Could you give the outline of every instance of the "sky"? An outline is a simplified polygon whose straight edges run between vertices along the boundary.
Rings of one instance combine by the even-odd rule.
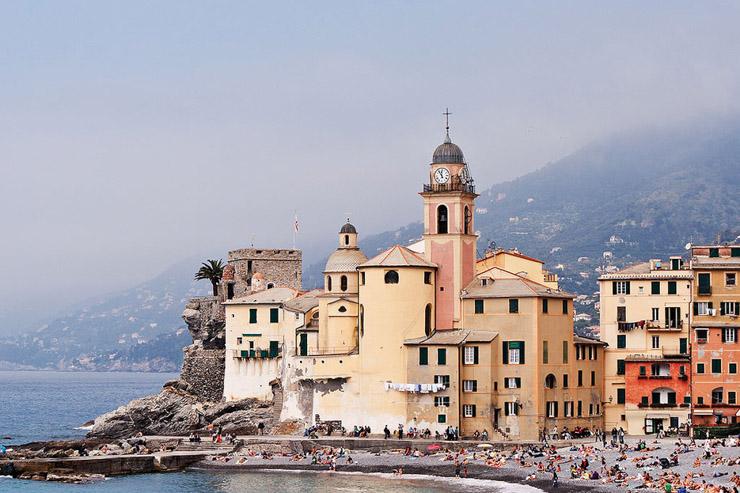
[[[450,107],[451,138],[462,147],[480,189],[527,173],[614,132],[735,112],[740,103],[740,4],[731,2],[569,2],[335,1],[292,2],[82,1],[0,2],[0,256],[4,278],[0,286],[0,328],[14,328],[29,320],[43,319],[71,303],[141,283],[182,258],[247,246],[291,247],[294,214],[301,223],[296,245],[315,258],[349,215],[362,236],[383,231],[421,219],[419,195],[434,148],[444,139],[444,109]]]

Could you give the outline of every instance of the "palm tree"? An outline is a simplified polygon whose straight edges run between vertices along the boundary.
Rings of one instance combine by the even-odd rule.
[[[222,278],[224,266],[221,259],[217,260],[210,259],[203,263],[202,265],[196,273],[194,279],[197,280],[208,280],[211,282],[213,289],[213,296],[218,296],[218,286]]]

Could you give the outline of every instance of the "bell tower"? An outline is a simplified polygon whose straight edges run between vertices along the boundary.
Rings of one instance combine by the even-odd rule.
[[[474,278],[476,244],[477,238],[474,227],[475,193],[474,181],[471,177],[461,148],[451,141],[449,133],[449,110],[444,113],[447,119],[445,141],[435,149],[430,167],[428,183],[424,185],[421,194],[424,204],[424,238],[425,255],[428,260],[438,265],[436,284],[435,309],[436,330],[441,330],[458,328],[461,317],[461,290]]]

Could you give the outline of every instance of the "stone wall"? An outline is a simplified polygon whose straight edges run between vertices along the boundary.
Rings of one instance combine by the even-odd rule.
[[[180,379],[187,384],[187,391],[203,400],[216,402],[221,400],[223,396],[225,364],[225,349],[205,349],[194,344],[185,348],[185,355],[181,372]]]
[[[302,289],[302,254],[301,250],[275,249],[263,249],[248,248],[229,251],[227,259],[229,264],[234,266],[235,271],[234,286],[234,297],[246,295],[251,289],[253,275],[259,272],[264,275],[266,287],[270,283],[276,287],[290,287],[298,290]]]

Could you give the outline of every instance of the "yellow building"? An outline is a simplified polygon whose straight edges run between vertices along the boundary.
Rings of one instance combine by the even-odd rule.
[[[603,343],[573,336],[573,296],[558,290],[557,277],[544,269],[542,262],[515,251],[498,250],[477,261],[474,222],[476,191],[462,151],[446,133],[445,141],[435,149],[422,192],[424,231],[422,241],[409,248],[396,245],[368,260],[359,248],[357,229],[349,222],[340,228],[338,248],[331,254],[324,269],[324,290],[301,294],[273,284],[274,288],[226,301],[227,363],[225,382],[225,399],[281,397],[281,419],[302,419],[307,425],[330,421],[350,428],[355,425],[369,426],[376,434],[386,426],[395,430],[399,425],[443,432],[449,425],[465,436],[485,430],[491,435],[499,428],[498,438],[538,439],[542,430],[602,426]],[[258,322],[250,321],[254,309]]]
[[[623,428],[630,436],[656,433],[661,429],[686,427],[689,419],[690,392],[689,387],[690,362],[689,357],[689,318],[691,299],[692,273],[679,257],[673,257],[667,262],[653,260],[628,267],[618,272],[603,275],[599,278],[600,290],[600,317],[601,339],[607,343],[605,370],[605,394],[607,398],[605,423],[606,429]]]

